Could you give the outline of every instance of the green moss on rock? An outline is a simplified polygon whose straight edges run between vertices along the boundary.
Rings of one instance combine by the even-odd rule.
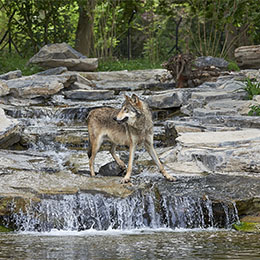
[[[238,231],[244,232],[255,233],[260,233],[260,223],[246,222],[241,222],[239,223],[233,224],[233,228]]]
[[[2,226],[0,226],[0,233],[3,232],[9,232],[14,231],[12,229]]]

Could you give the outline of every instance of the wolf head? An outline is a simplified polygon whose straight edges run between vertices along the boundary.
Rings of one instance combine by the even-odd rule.
[[[123,104],[121,109],[115,119],[117,122],[122,123],[126,122],[128,124],[133,126],[138,118],[140,118],[142,114],[143,106],[142,102],[134,93],[131,98],[129,96],[125,95],[125,101]]]

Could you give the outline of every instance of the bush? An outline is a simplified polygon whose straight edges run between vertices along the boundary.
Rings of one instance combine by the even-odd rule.
[[[260,116],[260,105],[253,105],[251,106],[250,107],[250,111],[248,113],[249,116]]]
[[[228,65],[228,70],[231,71],[240,71],[240,69],[236,62],[232,61],[230,61]]]
[[[253,96],[256,95],[260,95],[260,82],[255,82],[251,81],[248,77],[247,79],[247,85],[245,89],[248,93],[248,97],[249,99],[253,99]]]

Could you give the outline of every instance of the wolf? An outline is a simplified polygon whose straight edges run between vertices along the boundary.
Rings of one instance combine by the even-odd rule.
[[[87,123],[89,135],[89,146],[88,153],[91,176],[95,176],[94,167],[94,163],[95,157],[103,141],[106,140],[110,141],[112,144],[110,151],[111,155],[120,167],[120,168],[125,169],[126,167],[124,163],[116,154],[116,145],[124,145],[129,147],[129,159],[126,174],[122,180],[122,183],[128,183],[130,180],[135,152],[137,145],[143,144],[160,171],[167,180],[171,181],[175,181],[176,179],[167,173],[159,159],[157,154],[153,146],[153,126],[152,115],[147,103],[141,100],[137,95],[133,94],[132,97],[125,95],[125,100],[120,109],[109,107],[104,107],[93,109],[89,114],[87,118]]]

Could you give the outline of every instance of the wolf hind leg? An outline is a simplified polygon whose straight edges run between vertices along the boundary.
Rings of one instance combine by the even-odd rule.
[[[93,141],[92,139],[90,143],[90,147],[88,153],[88,154],[90,158],[89,159],[89,165],[91,176],[95,176],[94,167],[94,161],[97,153],[101,145],[103,140],[102,137],[103,136],[97,136]]]
[[[123,161],[117,156],[115,152],[116,152],[116,144],[112,144],[110,151],[110,152],[112,156],[116,162],[120,167],[122,169],[126,169],[126,167]]]

